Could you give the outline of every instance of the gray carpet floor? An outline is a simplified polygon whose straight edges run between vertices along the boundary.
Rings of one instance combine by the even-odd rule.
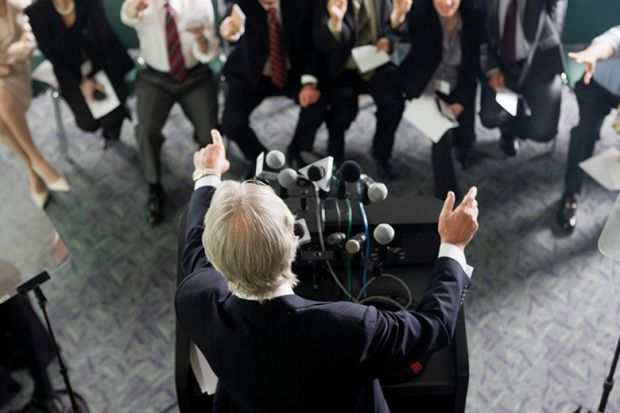
[[[525,142],[518,157],[506,159],[497,148],[498,132],[477,126],[479,161],[468,171],[457,170],[462,187],[479,186],[480,232],[466,253],[475,270],[474,284],[466,304],[470,362],[470,382],[467,403],[467,412],[573,412],[579,404],[596,407],[620,329],[620,264],[602,256],[597,250],[597,241],[616,196],[588,179],[580,206],[578,230],[570,237],[558,235],[552,225],[562,187],[569,131],[578,121],[575,97],[567,90],[564,97],[557,147]],[[77,389],[88,401],[93,412],[151,412],[176,411],[174,383],[174,317],[172,301],[175,285],[176,233],[178,216],[191,194],[191,156],[196,147],[191,138],[191,127],[177,106],[173,111],[165,129],[167,140],[163,151],[164,185],[168,194],[167,222],[152,229],[145,222],[146,189],[140,173],[132,124],[124,125],[121,143],[103,152],[98,136],[79,132],[66,105],[63,110],[73,163],[64,161],[58,151],[50,96],[35,98],[27,115],[36,141],[44,154],[71,183],[72,192],[54,195],[46,210],[72,253],[70,262],[54,272],[44,288],[50,299],[50,313]],[[397,134],[394,162],[408,177],[390,187],[391,195],[432,194],[430,144],[403,120]],[[270,147],[284,149],[291,137],[298,111],[290,101],[276,98],[263,103],[251,118],[260,138]],[[348,155],[374,174],[368,153],[374,126],[374,106],[364,98],[360,115],[347,134]],[[27,185],[25,173],[9,173],[20,166],[14,155],[0,147],[0,179],[13,179],[16,185]],[[618,143],[606,119],[597,152]],[[611,394],[607,413],[620,412],[620,388]],[[236,147],[231,147],[232,177],[242,174]],[[325,150],[326,131],[321,129],[314,149]],[[21,396],[12,407],[24,401]],[[56,371],[51,372],[60,385]],[[28,387],[27,378],[19,377]]]

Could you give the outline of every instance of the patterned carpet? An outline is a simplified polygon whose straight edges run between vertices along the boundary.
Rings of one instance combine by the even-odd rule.
[[[467,300],[467,322],[470,358],[470,379],[467,412],[573,412],[579,404],[596,407],[620,329],[620,264],[600,255],[596,242],[616,196],[587,179],[577,230],[570,238],[557,235],[551,226],[561,192],[569,130],[578,120],[574,96],[566,91],[557,146],[550,155],[551,146],[526,142],[517,158],[505,159],[497,147],[497,132],[478,127],[479,160],[471,170],[458,172],[462,188],[475,184],[479,187],[480,232],[467,252],[470,263],[475,266],[474,285]],[[51,315],[76,388],[88,400],[93,412],[149,412],[176,411],[174,383],[174,319],[172,300],[175,285],[176,221],[191,192],[191,155],[194,150],[190,125],[176,106],[164,131],[168,139],[164,147],[164,185],[168,195],[167,223],[152,229],[145,222],[146,189],[139,170],[132,125],[125,124],[121,143],[106,151],[100,149],[100,137],[79,132],[66,105],[63,109],[73,162],[64,162],[59,153],[52,116],[51,98],[43,96],[34,100],[28,115],[37,144],[52,163],[59,168],[72,185],[71,193],[55,195],[46,210],[72,253],[71,262],[53,273],[44,290],[49,294]],[[432,193],[429,143],[403,121],[398,131],[394,155],[396,165],[407,173],[407,179],[389,187],[392,195]],[[298,114],[290,101],[275,99],[263,104],[251,119],[262,140],[274,148],[285,149]],[[373,174],[368,155],[374,123],[373,103],[364,98],[362,111],[347,136],[349,154]],[[25,174],[9,173],[5,162],[19,163],[5,148],[0,148],[0,179],[14,179],[16,185],[27,185]],[[618,144],[607,118],[597,151]],[[611,394],[607,413],[620,413],[620,388]],[[315,149],[325,149],[325,129],[319,133]],[[240,174],[243,166],[233,161],[233,177]],[[232,147],[232,159],[239,152]]]

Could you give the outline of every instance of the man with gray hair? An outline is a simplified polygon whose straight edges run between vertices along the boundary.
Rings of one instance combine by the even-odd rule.
[[[349,412],[390,412],[377,377],[403,367],[449,344],[453,335],[461,302],[469,287],[472,268],[466,264],[464,249],[478,229],[476,187],[471,188],[459,206],[454,210],[455,197],[452,191],[448,194],[439,218],[438,228],[441,241],[438,260],[429,286],[416,311],[381,311],[373,307],[350,302],[321,302],[306,300],[296,295],[292,289],[298,281],[291,269],[298,243],[294,231],[294,217],[286,205],[269,186],[248,182],[221,181],[220,177],[229,167],[221,137],[217,131],[212,131],[213,143],[194,154],[195,190],[189,204],[185,249],[182,255],[183,270],[188,275],[177,290],[175,301],[177,315],[183,328],[202,352],[219,379],[214,402],[220,411],[263,412],[317,412],[326,411]]]

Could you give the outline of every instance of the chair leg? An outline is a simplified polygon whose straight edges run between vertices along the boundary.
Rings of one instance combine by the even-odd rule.
[[[68,145],[66,133],[62,120],[60,104],[60,94],[58,90],[52,90],[52,98],[54,110],[54,113],[56,121],[58,141],[59,145],[59,149],[62,155],[68,160],[70,159],[68,149]]]

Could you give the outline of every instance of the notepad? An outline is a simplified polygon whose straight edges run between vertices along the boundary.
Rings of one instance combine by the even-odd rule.
[[[104,87],[106,97],[101,100],[90,100],[85,98],[88,107],[94,119],[99,119],[120,106],[120,102],[114,89],[107,75],[103,71],[99,71],[94,75],[93,80]]]
[[[367,45],[354,48],[351,51],[352,56],[361,73],[366,73],[379,67],[390,61],[389,55],[386,53],[377,49],[376,45]]]
[[[503,91],[496,93],[495,99],[497,103],[513,117],[517,115],[519,95],[513,91],[509,89],[505,88]]]
[[[408,121],[417,129],[434,143],[437,143],[448,130],[458,127],[459,124],[445,104],[434,96],[426,95],[422,95],[421,97],[408,101],[403,116]]]

